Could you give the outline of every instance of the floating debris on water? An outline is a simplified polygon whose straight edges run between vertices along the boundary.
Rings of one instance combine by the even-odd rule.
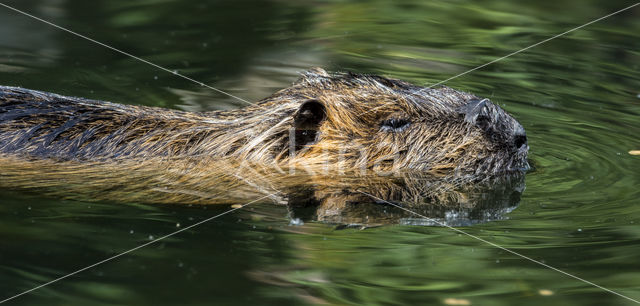
[[[541,295],[544,296],[549,296],[554,294],[554,292],[550,290],[546,289],[541,289],[537,292]]]
[[[632,150],[628,152],[630,155],[640,155],[640,150]]]
[[[471,305],[471,303],[470,301],[466,299],[448,298],[443,301],[445,305]]]

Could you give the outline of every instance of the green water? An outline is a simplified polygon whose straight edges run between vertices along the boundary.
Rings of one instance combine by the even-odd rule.
[[[443,227],[391,225],[362,230],[346,229],[315,221],[291,226],[286,207],[258,203],[6,302],[10,305],[282,305],[326,304],[339,305],[439,305],[465,302],[474,305],[630,305],[635,303]],[[295,81],[298,72],[317,65],[329,70],[375,73],[423,84],[432,84],[634,3],[630,1],[544,1],[526,2],[488,1],[311,1],[184,1],[154,0],[136,1],[23,0],[3,2],[249,100],[256,100]],[[526,188],[518,206],[503,219],[460,229],[635,299],[640,299],[640,157],[627,152],[640,149],[640,11],[638,7],[445,83],[450,86],[490,98],[515,116],[527,130],[535,170],[526,175]],[[168,233],[228,210],[228,206],[144,205],[133,203],[94,203],[54,199],[0,189],[0,299],[4,299]],[[0,7],[0,84],[131,104],[161,106],[194,111],[241,107],[243,103],[37,21]]]

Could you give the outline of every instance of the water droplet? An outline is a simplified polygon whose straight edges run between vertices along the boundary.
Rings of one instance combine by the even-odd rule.
[[[304,224],[304,222],[302,220],[298,218],[295,218],[290,221],[290,225],[299,226],[305,225]]]
[[[134,233],[134,230],[130,230],[129,233],[132,234]]]
[[[158,80],[158,76],[154,76],[154,80]]]

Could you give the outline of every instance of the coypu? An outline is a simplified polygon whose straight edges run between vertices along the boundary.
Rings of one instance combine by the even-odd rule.
[[[238,110],[195,113],[149,107],[124,105],[62,96],[13,87],[0,87],[0,187],[37,192],[58,197],[95,201],[196,204],[221,204],[244,203],[266,195],[275,202],[289,205],[292,217],[307,215],[311,219],[334,223],[387,223],[410,216],[401,212],[390,215],[363,192],[394,202],[411,203],[413,210],[425,205],[432,207],[422,213],[441,218],[453,207],[461,207],[471,215],[485,216],[450,223],[459,224],[498,218],[509,207],[515,207],[523,187],[523,172],[528,168],[526,136],[522,127],[514,118],[487,100],[446,87],[431,89],[374,75],[330,74],[314,68],[292,85],[253,105]],[[492,178],[505,178],[518,183],[503,187]],[[368,214],[366,221],[358,214]],[[378,206],[365,207],[366,202]]]
[[[0,87],[0,153],[35,159],[52,159],[66,161],[142,160],[154,157],[195,157],[200,156],[233,158],[265,165],[301,167],[310,171],[323,169],[400,170],[409,169],[432,173],[483,176],[526,170],[528,145],[524,129],[515,119],[489,100],[446,87],[436,89],[419,87],[406,82],[372,75],[342,74],[330,75],[322,69],[317,68],[306,72],[300,80],[251,106],[236,110],[195,113],[149,107],[125,105],[62,96],[12,87]]]

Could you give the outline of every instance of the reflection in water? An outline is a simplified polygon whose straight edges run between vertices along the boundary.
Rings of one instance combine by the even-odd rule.
[[[403,173],[398,175],[383,177],[374,176],[366,177],[349,177],[325,179],[320,183],[314,183],[313,187],[301,186],[299,191],[290,196],[289,207],[292,218],[299,218],[302,222],[307,220],[356,226],[361,225],[370,226],[384,224],[433,225],[465,226],[495,220],[503,219],[505,214],[515,209],[520,200],[520,196],[524,189],[524,175],[520,173],[481,180],[450,177],[435,177],[417,173]],[[388,202],[401,206],[404,210],[387,203]],[[419,215],[432,219],[419,218]]]
[[[226,204],[245,203],[267,195],[274,203],[288,206],[292,220],[307,221],[319,221],[338,224],[371,226],[392,223],[434,225],[433,221],[418,219],[410,213],[388,204],[384,201],[396,203],[410,210],[448,225],[461,226],[501,219],[518,205],[524,186],[524,174],[517,173],[501,177],[488,178],[449,176],[431,176],[423,173],[401,172],[390,175],[381,175],[373,173],[311,174],[295,169],[278,169],[223,159],[168,159],[158,158],[141,161],[123,160],[116,164],[112,162],[86,162],[43,160],[36,160],[26,163],[10,156],[0,157],[2,183],[0,187],[28,190],[53,196],[88,201],[105,201],[123,203],[198,204]]]

